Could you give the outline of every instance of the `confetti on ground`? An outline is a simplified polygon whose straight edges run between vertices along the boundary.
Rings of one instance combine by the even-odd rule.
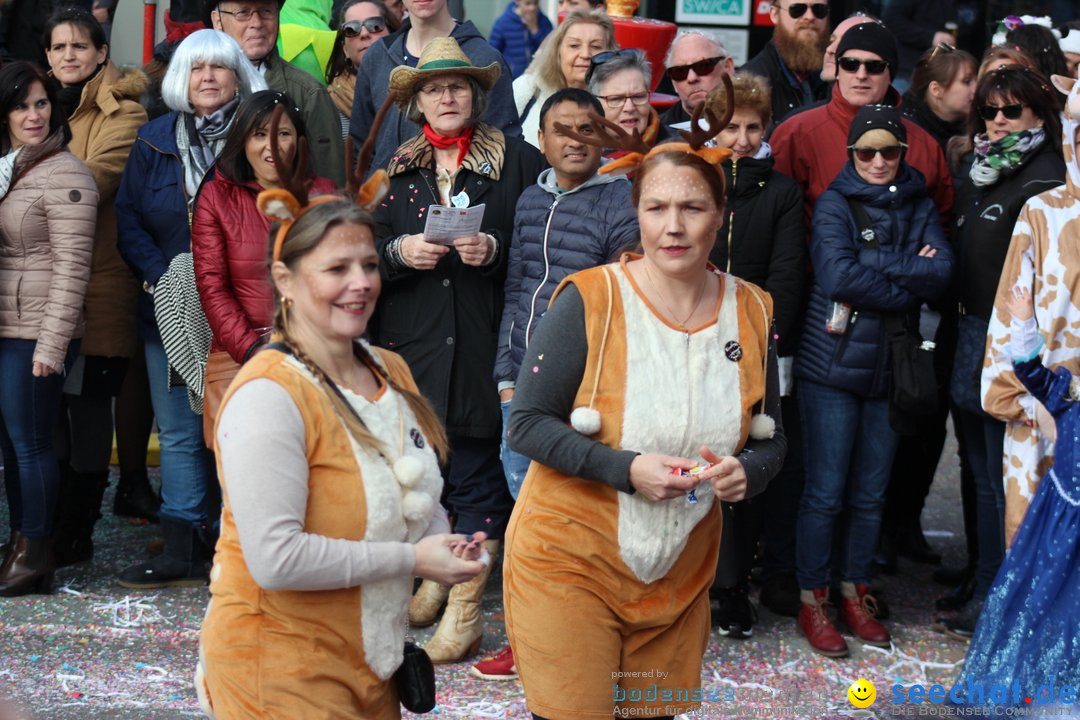
[[[26,708],[26,717],[54,720],[170,720],[201,716],[192,685],[200,626],[209,596],[207,587],[175,588],[136,595],[114,584],[116,575],[130,564],[144,560],[147,545],[161,536],[156,525],[139,525],[111,516],[111,490],[103,505],[104,515],[95,532],[95,561],[58,571],[55,594],[0,600],[0,690]],[[932,601],[940,589],[929,580],[931,568],[902,561],[903,575],[881,578],[892,617],[887,623],[895,638],[892,649],[871,648],[846,635],[853,654],[848,659],[832,660],[813,654],[791,618],[778,617],[762,607],[752,638],[740,641],[711,636],[704,660],[702,690],[716,697],[684,720],[768,717],[786,720],[833,720],[837,718],[891,718],[887,688],[896,683],[949,683],[959,669],[966,647],[929,629],[935,616]],[[519,681],[487,682],[468,674],[469,663],[437,666],[438,706],[426,717],[441,720],[524,720],[530,718]],[[931,541],[943,549],[948,563],[959,564],[963,550],[956,467],[944,467],[927,505],[927,526],[938,529]],[[506,644],[498,567],[484,597],[485,634],[481,654],[493,654]],[[860,676],[876,684],[880,700],[868,710],[856,710],[846,700],[847,687]],[[434,628],[413,631],[422,643]]]

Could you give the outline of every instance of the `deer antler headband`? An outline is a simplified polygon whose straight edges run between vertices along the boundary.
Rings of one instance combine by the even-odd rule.
[[[698,156],[720,171],[720,165],[733,154],[729,148],[705,147],[705,143],[727,126],[734,114],[734,90],[732,82],[726,73],[722,77],[726,93],[725,115],[719,119],[712,109],[705,107],[705,102],[693,111],[690,131],[679,131],[685,142],[661,143],[651,148],[645,143],[637,129],[630,133],[617,124],[593,112],[588,113],[595,126],[595,134],[591,136],[582,136],[561,122],[554,122],[554,128],[563,134],[585,144],[628,151],[626,155],[600,168],[599,172],[606,174],[617,172],[631,173],[649,156],[665,152],[681,151]],[[704,114],[710,129],[704,130],[699,122]]]
[[[296,220],[311,208],[319,204],[342,199],[336,195],[324,195],[309,199],[309,181],[306,176],[307,170],[308,144],[306,138],[301,138],[298,145],[298,162],[286,176],[287,164],[281,154],[278,139],[278,130],[285,108],[279,105],[273,112],[270,125],[270,151],[279,180],[279,188],[264,190],[257,196],[257,207],[265,216],[280,222],[274,241],[272,257],[274,261],[280,260],[284,239]],[[389,179],[385,170],[379,168],[366,182],[362,182],[372,160],[375,141],[382,123],[394,100],[393,93],[387,97],[376,115],[367,139],[357,155],[355,165],[351,161],[353,147],[351,137],[346,144],[346,198],[351,199],[363,210],[371,212],[383,198],[389,189]]]

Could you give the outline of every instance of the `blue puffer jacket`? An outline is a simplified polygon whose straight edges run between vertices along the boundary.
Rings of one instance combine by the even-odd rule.
[[[190,219],[187,194],[184,187],[183,170],[175,137],[175,128],[180,113],[174,111],[148,122],[140,128],[124,169],[116,195],[117,241],[120,254],[131,267],[139,281],[154,285],[167,269],[172,257],[191,250]],[[154,318],[152,297],[144,292],[140,297],[139,328],[143,339],[159,339],[160,335]]]
[[[623,177],[597,174],[575,189],[564,192],[557,189],[553,169],[547,169],[540,174],[538,182],[525,190],[517,202],[505,289],[505,297],[494,376],[500,390],[514,386],[527,344],[548,306],[552,293],[564,278],[578,271],[602,264],[612,259],[623,247],[639,241],[640,236],[636,212],[632,204],[630,183]]]
[[[538,9],[537,33],[531,33],[515,10],[515,3],[511,1],[502,15],[493,24],[489,39],[490,45],[501,53],[510,67],[512,78],[516,78],[523,74],[543,40],[552,30],[552,22]]]
[[[814,275],[809,305],[796,363],[796,376],[864,397],[880,397],[888,392],[891,376],[889,347],[882,313],[902,313],[909,328],[917,328],[918,310],[924,300],[934,300],[946,290],[955,263],[951,246],[946,242],[934,203],[927,195],[924,175],[902,162],[896,182],[886,185],[871,185],[859,177],[850,160],[815,204],[810,252]],[[849,197],[862,203],[873,224],[879,249],[870,248],[862,239],[848,202]],[[841,335],[827,333],[825,326],[833,301],[850,304],[853,309],[846,331]],[[918,257],[918,253],[925,244],[937,250],[934,258]]]

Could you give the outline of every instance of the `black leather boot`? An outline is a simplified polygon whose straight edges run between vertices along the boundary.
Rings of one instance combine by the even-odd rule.
[[[897,552],[902,556],[923,564],[940,565],[942,559],[941,554],[933,549],[927,540],[920,525],[917,521],[913,524],[909,524],[899,528],[895,536]]]
[[[962,611],[952,617],[940,618],[936,622],[935,627],[951,637],[964,641],[969,641],[973,635],[983,606],[983,599],[973,600],[969,601]]]
[[[118,516],[144,518],[152,522],[157,522],[161,499],[151,486],[146,471],[121,473],[113,505],[113,514]]]
[[[52,551],[51,538],[29,538],[17,532],[13,540],[11,550],[0,568],[0,596],[11,597],[34,593],[51,594],[55,565]]]
[[[118,581],[121,586],[136,589],[153,589],[178,586],[198,586],[208,582],[209,564],[210,557],[200,535],[200,530],[189,522],[162,516],[160,520],[162,533],[164,537],[164,551],[147,562],[129,567],[120,573]]]
[[[955,611],[959,610],[969,603],[974,594],[975,588],[975,575],[974,568],[967,568],[967,571],[961,582],[946,594],[936,600],[935,605],[938,610],[945,611]]]
[[[54,525],[53,548],[57,567],[64,567],[92,559],[94,549],[92,536],[96,522],[101,516],[101,503],[108,481],[108,470],[90,473],[78,473],[65,463],[61,467],[61,485]]]

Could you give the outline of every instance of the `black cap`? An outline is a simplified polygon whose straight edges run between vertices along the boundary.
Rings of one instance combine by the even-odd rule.
[[[898,62],[898,51],[895,37],[883,24],[876,22],[866,22],[851,27],[844,33],[836,49],[835,56],[837,61],[849,50],[855,49],[871,52],[876,54],[888,63],[888,68],[891,79],[895,78]]]
[[[859,109],[853,119],[849,129],[847,144],[850,148],[865,133],[871,130],[878,129],[886,130],[896,137],[899,142],[907,144],[907,132],[898,109],[889,105],[868,105]]]
[[[211,16],[211,12],[216,9],[223,0],[205,0],[203,16],[203,21],[207,28],[215,29],[212,23]],[[285,0],[277,0],[278,10],[280,11],[285,3]]]

